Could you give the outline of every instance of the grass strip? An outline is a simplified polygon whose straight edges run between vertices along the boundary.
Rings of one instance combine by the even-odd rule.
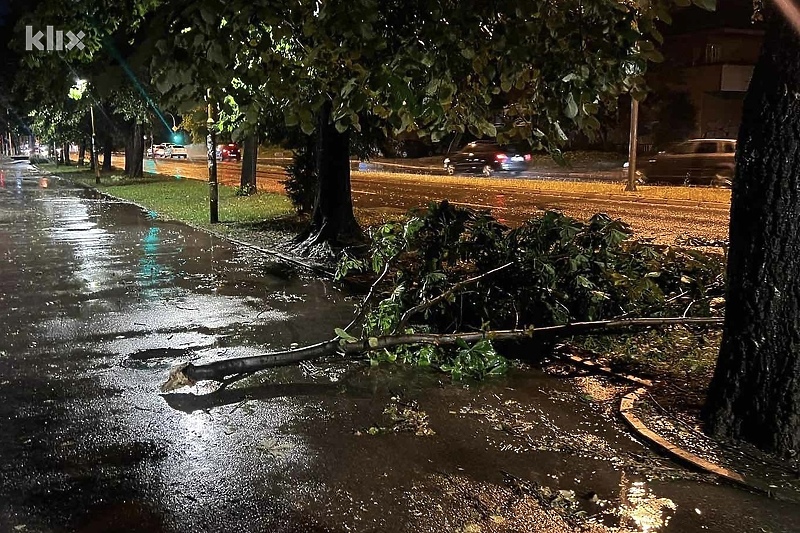
[[[52,169],[42,165],[40,168],[59,175],[66,175],[77,183],[96,188],[113,196],[139,204],[164,219],[178,220],[205,227],[211,227],[209,220],[209,186],[207,182],[148,173],[144,178],[130,178],[122,175],[118,172],[104,173],[101,177],[101,184],[96,186],[94,174],[86,169],[74,170],[78,167],[60,167],[56,169],[54,165]],[[272,193],[258,193],[247,196],[237,196],[237,187],[219,185],[219,219],[221,223],[247,224],[290,216],[294,213],[291,203],[286,196]]]

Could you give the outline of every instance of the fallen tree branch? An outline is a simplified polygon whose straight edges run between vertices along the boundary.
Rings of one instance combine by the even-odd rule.
[[[724,323],[722,318],[641,318],[631,319],[582,322],[538,328],[445,334],[404,334],[349,340],[337,338],[302,348],[269,354],[230,359],[201,365],[186,363],[172,367],[168,380],[160,387],[163,393],[203,380],[221,380],[233,374],[249,374],[268,368],[289,365],[326,356],[337,355],[349,356],[401,345],[430,344],[441,346],[454,345],[460,341],[472,343],[485,339],[502,341],[534,338],[543,340],[590,334],[602,334],[633,329],[642,329],[678,325],[689,325],[709,327],[720,327]]]
[[[438,296],[422,303],[406,311],[402,316],[395,330],[395,333],[403,330],[412,316],[431,307],[441,301],[447,298],[466,286],[479,281],[505,269],[514,264],[510,262],[498,267],[477,276],[455,283],[452,287]]]

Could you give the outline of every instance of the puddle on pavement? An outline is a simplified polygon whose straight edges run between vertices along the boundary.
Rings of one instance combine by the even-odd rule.
[[[157,394],[168,367],[179,361],[207,361],[266,352],[330,338],[333,328],[349,321],[354,305],[330,286],[292,268],[181,225],[155,220],[130,205],[107,201],[61,181],[8,167],[0,180],[0,416],[0,531],[52,532],[79,531],[181,532],[185,531],[332,532],[681,531],[793,531],[799,507],[721,485],[659,457],[634,439],[605,404],[586,400],[587,388],[576,378],[555,378],[535,369],[517,369],[504,378],[480,384],[450,383],[445,376],[428,371],[333,360],[271,370],[221,389],[205,382],[181,393]],[[431,431],[419,437],[414,429],[422,419]]]

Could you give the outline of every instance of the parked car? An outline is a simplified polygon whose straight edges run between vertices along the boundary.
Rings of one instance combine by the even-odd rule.
[[[230,160],[241,161],[241,154],[240,147],[235,143],[229,143],[227,144],[223,144],[217,145],[216,154],[217,160],[221,161]]]
[[[172,158],[180,158],[187,159],[188,155],[186,148],[182,145],[171,145],[166,148],[165,153],[165,157]]]
[[[708,185],[728,188],[732,182],[735,166],[736,141],[732,139],[692,139],[675,145],[663,151],[648,157],[643,157],[637,165],[637,178],[642,183],[664,183],[688,185]]]
[[[153,146],[153,153],[155,157],[166,157],[166,150],[173,145],[170,143],[163,143],[161,144],[157,144]]]
[[[451,175],[460,172],[479,172],[486,176],[490,176],[494,173],[501,172],[519,173],[526,170],[531,159],[531,155],[513,146],[502,146],[493,141],[476,141],[467,144],[462,150],[444,159],[444,167],[447,173]]]

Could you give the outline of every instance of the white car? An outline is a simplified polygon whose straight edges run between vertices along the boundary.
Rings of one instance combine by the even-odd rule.
[[[165,153],[167,146],[168,145],[162,144],[158,144],[153,146],[153,156],[156,157],[165,157]]]
[[[186,148],[182,145],[168,145],[165,151],[164,157],[173,158],[179,158],[188,159],[188,154]]]

